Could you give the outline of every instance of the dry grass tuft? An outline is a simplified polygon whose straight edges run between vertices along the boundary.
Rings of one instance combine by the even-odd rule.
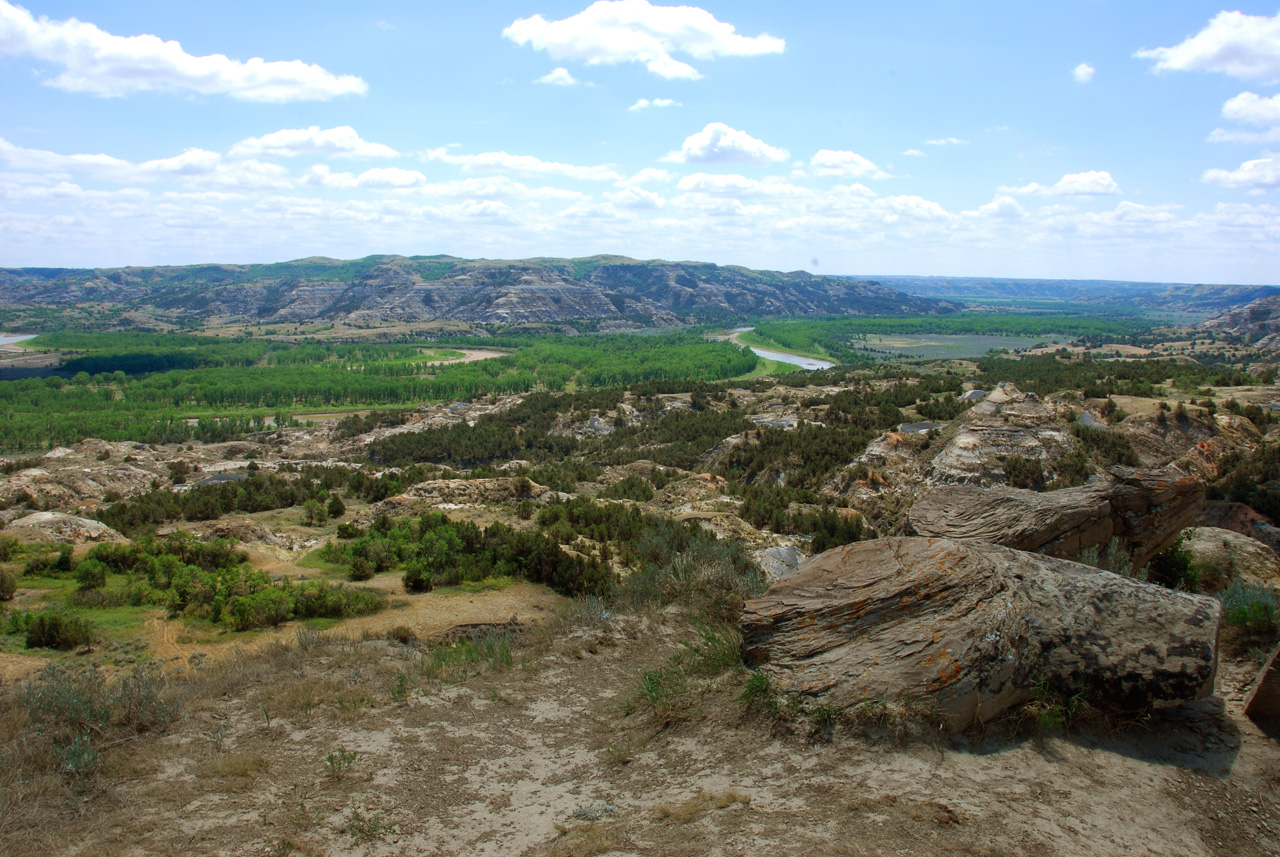
[[[654,811],[658,819],[678,824],[686,824],[699,818],[713,809],[718,810],[727,809],[737,804],[749,805],[752,799],[743,793],[733,790],[716,793],[699,790],[694,796],[675,806],[664,804],[657,806]]]
[[[259,774],[264,773],[270,768],[266,758],[258,754],[242,753],[215,754],[197,768],[196,774],[202,781],[204,788],[215,791],[232,791],[245,789],[251,786]]]
[[[626,844],[625,839],[617,829],[598,822],[591,822],[569,828],[557,825],[561,835],[553,843],[549,853],[555,857],[593,857],[620,849]]]

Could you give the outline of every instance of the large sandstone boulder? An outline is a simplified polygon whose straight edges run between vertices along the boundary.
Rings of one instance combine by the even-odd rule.
[[[1135,710],[1157,702],[1204,698],[1213,693],[1221,606],[1215,599],[1169,590],[1058,559],[997,546],[924,538],[887,538],[836,548],[807,561],[797,572],[745,606],[741,618],[745,661],[770,675],[782,689],[817,696],[840,709],[868,700],[912,698],[931,706],[955,729],[996,716],[1011,706],[1033,698],[1033,686],[1042,681],[1063,694],[1085,693],[1091,704],[1106,709]]]
[[[1214,527],[1196,527],[1185,545],[1192,555],[1195,565],[1215,571],[1224,583],[1228,580],[1238,578],[1250,584],[1272,586],[1280,585],[1280,559],[1271,548],[1255,539],[1231,530]]]
[[[909,514],[910,527],[916,535],[979,541],[1076,560],[1089,548],[1104,550],[1114,537],[1132,558],[1134,568],[1139,568],[1175,541],[1181,531],[1194,523],[1205,498],[1205,483],[1174,471],[1147,471],[1113,466],[1109,471],[1111,478],[1075,488],[1043,493],[1000,486],[989,488],[965,485],[942,485],[930,490],[915,503]]]

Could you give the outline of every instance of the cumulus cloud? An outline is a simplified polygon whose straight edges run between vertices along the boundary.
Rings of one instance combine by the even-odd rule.
[[[1280,13],[1273,17],[1249,15],[1238,11],[1221,11],[1198,33],[1175,46],[1138,50],[1134,57],[1155,60],[1154,71],[1198,71],[1223,73],[1241,79],[1280,80]]]
[[[658,194],[639,187],[630,187],[622,191],[605,193],[604,196],[613,204],[624,209],[641,211],[646,210],[656,210],[665,207],[666,199]]]
[[[869,175],[875,178],[886,178],[891,177],[873,162],[861,155],[851,151],[831,150],[819,150],[810,160],[810,167],[814,175],[821,176],[857,177]]]
[[[927,157],[926,153],[918,149],[911,148],[900,153],[905,156],[922,157]]]
[[[751,37],[738,34],[734,26],[716,19],[710,12],[695,6],[654,6],[646,0],[598,0],[582,12],[561,20],[549,21],[540,14],[517,20],[503,31],[504,36],[515,43],[546,51],[554,59],[581,62],[589,65],[630,63],[642,63],[651,72],[667,79],[697,79],[702,76],[693,66],[672,56],[680,52],[696,59],[713,59],[720,56],[752,56],[783,52],[785,41],[767,34]]]
[[[545,161],[534,156],[510,154],[504,151],[467,155],[456,155],[449,152],[447,148],[442,147],[423,152],[424,159],[460,166],[465,172],[482,173],[514,173],[528,175],[555,175],[577,180],[596,181],[618,181],[624,178],[610,165],[584,166]]]
[[[651,183],[663,183],[671,180],[672,175],[668,170],[657,168],[646,168],[629,177],[619,180],[617,184],[624,187],[635,186]]]
[[[1079,84],[1086,84],[1092,81],[1095,74],[1095,68],[1091,65],[1087,63],[1079,63],[1072,71],[1073,79]]]
[[[812,191],[797,186],[780,179],[773,178],[758,180],[735,174],[719,174],[695,173],[680,179],[676,186],[678,190],[688,193],[696,193],[739,198],[768,197],[795,197],[812,196]]]
[[[1207,138],[1207,142],[1260,144],[1280,142],[1280,126],[1262,132],[1216,129]]]
[[[1009,196],[1003,195],[995,198],[992,202],[979,206],[976,212],[979,216],[1007,220],[1016,220],[1026,217],[1026,211],[1016,200]]]
[[[537,79],[533,82],[558,86],[574,86],[580,83],[568,70],[562,67],[557,67],[550,72]]]
[[[938,138],[926,140],[926,144],[936,146],[961,145],[967,145],[969,141],[950,136],[948,137]]]
[[[189,149],[175,156],[136,163],[104,154],[64,154],[20,147],[0,137],[0,158],[10,169],[60,177],[70,173],[76,173],[111,182],[151,182],[174,178],[190,185],[230,188],[286,188],[292,186],[286,169],[280,166],[251,159],[226,164],[219,153],[197,148]]]
[[[245,139],[235,144],[229,151],[230,157],[255,157],[266,156],[293,157],[301,155],[337,157],[363,157],[370,158],[395,157],[399,154],[389,146],[363,140],[351,126],[342,126],[321,131],[317,125],[304,129],[285,129],[259,137]]]
[[[1280,94],[1269,98],[1250,92],[1244,92],[1228,100],[1223,106],[1222,115],[1226,118],[1251,124],[1280,126]]]
[[[1033,183],[1020,187],[1002,187],[998,189],[1000,193],[1013,194],[1054,196],[1052,195],[1081,196],[1106,195],[1121,193],[1119,187],[1108,171],[1089,171],[1075,174],[1067,174],[1058,182],[1049,186]]]
[[[1236,170],[1214,169],[1206,170],[1202,177],[1205,182],[1222,186],[1236,188],[1263,189],[1280,187],[1280,158],[1268,157],[1247,161]]]
[[[745,132],[734,129],[723,123],[710,123],[701,131],[687,137],[680,150],[669,153],[661,160],[677,163],[743,163],[763,166],[787,160],[790,156],[787,150],[771,146]]]
[[[669,98],[658,98],[654,99],[640,98],[632,105],[627,109],[631,111],[637,111],[651,108],[656,108],[678,106],[683,106],[678,102]]]
[[[154,35],[116,36],[74,18],[54,22],[43,16],[38,19],[22,7],[0,0],[0,53],[26,56],[63,67],[62,72],[47,82],[56,88],[102,96],[119,96],[146,91],[186,91],[209,95],[226,95],[239,100],[265,102],[325,100],[342,95],[366,93],[368,85],[357,76],[332,74],[318,65],[295,61],[233,60],[221,54],[194,56],[185,52],[177,41],[164,41]]]

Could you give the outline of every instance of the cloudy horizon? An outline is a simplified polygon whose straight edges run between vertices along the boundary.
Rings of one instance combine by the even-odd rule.
[[[1213,4],[1135,2],[1120,9],[1034,10],[1002,3],[967,12],[937,1],[914,13],[819,3],[801,9],[754,2],[667,6],[636,0],[545,4],[500,2],[472,11],[387,2],[360,7],[226,4],[218,14],[146,4],[0,2],[0,266],[109,267],[128,265],[273,262],[318,255],[348,258],[384,253],[503,258],[613,254],[829,273],[1061,278],[1272,284],[1280,277],[1280,15],[1273,7],[1234,12]]]

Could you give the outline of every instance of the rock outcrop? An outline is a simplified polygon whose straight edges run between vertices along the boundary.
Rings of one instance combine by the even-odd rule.
[[[840,710],[870,700],[911,698],[930,707],[955,730],[996,716],[1010,707],[1033,698],[1033,687],[1040,682],[1063,694],[1085,693],[1090,704],[1104,709],[1137,710],[1158,702],[1200,699],[1213,693],[1221,606],[1215,599],[1164,589],[1070,562],[996,546],[937,539],[890,538],[852,544],[814,557],[760,598],[747,602],[741,616],[745,663],[767,673],[784,690],[815,696]]]
[[[916,535],[984,542],[1074,560],[1089,548],[1105,549],[1114,537],[1129,555],[1137,569],[1174,542],[1181,531],[1194,523],[1205,498],[1205,483],[1173,471],[1149,471],[1113,466],[1109,478],[1079,487],[1044,493],[999,486],[986,489],[967,485],[939,485],[921,497],[908,514],[911,529]]]
[[[1223,584],[1232,579],[1238,578],[1249,584],[1269,586],[1280,584],[1280,559],[1272,549],[1258,540],[1231,530],[1212,527],[1196,527],[1185,546],[1191,553],[1196,566],[1215,571]]]
[[[1031,394],[1023,393],[1011,384],[1002,383],[980,402],[955,421],[952,427],[943,433],[943,448],[933,458],[927,481],[931,484],[958,484],[989,485],[1003,483],[1005,476],[1002,462],[1009,456],[1045,461],[1047,471],[1052,471],[1052,461],[1075,443],[1066,425],[1073,416]]]
[[[58,512],[34,512],[9,523],[5,532],[25,542],[54,542],[75,544],[128,541],[123,535],[101,522]]]
[[[537,503],[548,503],[567,496],[522,477],[500,477],[481,479],[454,479],[432,480],[416,484],[404,493],[372,505],[357,517],[356,522],[366,526],[383,513],[394,517],[417,513],[422,510],[440,507],[447,509],[462,506],[499,504],[527,499]]]
[[[1280,349],[1280,295],[1271,295],[1254,301],[1244,306],[1203,321],[1199,326],[1203,330],[1222,331],[1246,337],[1251,342],[1260,350],[1273,350]]]

